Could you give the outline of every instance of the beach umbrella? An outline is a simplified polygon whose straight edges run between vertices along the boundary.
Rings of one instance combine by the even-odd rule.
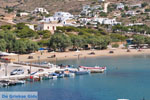
[[[81,52],[77,49],[78,50],[74,52]]]
[[[17,55],[19,54],[11,53],[8,55]]]
[[[10,54],[5,52],[0,52],[0,55],[3,56],[8,56]]]

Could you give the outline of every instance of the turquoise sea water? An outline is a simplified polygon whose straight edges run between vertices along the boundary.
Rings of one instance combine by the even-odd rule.
[[[76,66],[80,65],[91,66],[99,65],[103,66],[107,66],[107,70],[105,73],[101,74],[93,74],[89,75],[77,76],[74,78],[68,78],[53,80],[49,80],[40,82],[32,83],[28,83],[24,85],[11,87],[7,88],[0,88],[0,91],[38,91],[39,95],[39,100],[116,100],[120,98],[127,98],[131,100],[143,100],[144,97],[145,99],[146,100],[150,100],[150,56],[142,55],[144,56],[129,56],[109,57],[89,58],[77,60],[71,60],[56,62],[59,64],[68,64]]]

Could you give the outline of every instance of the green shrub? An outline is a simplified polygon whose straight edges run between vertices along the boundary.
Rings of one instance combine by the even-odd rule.
[[[120,46],[117,44],[112,44],[113,49],[114,48],[118,48]]]

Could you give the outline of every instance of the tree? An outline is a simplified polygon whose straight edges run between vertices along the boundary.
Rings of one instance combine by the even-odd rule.
[[[45,39],[50,38],[51,34],[49,31],[48,33],[44,33],[43,37],[41,38]]]
[[[107,47],[110,43],[111,42],[111,38],[108,36],[103,36],[101,37],[103,40],[101,49],[107,49]]]
[[[22,38],[27,38],[30,37],[28,38],[33,37],[37,36],[37,33],[31,29],[23,23],[18,23],[16,26],[16,30],[15,30],[17,37]]]
[[[76,35],[72,35],[70,36],[73,47],[73,49],[77,49],[83,47],[85,43],[84,38],[80,37],[82,36]]]
[[[145,39],[145,43],[149,45],[150,47],[150,37],[146,37]]]
[[[0,51],[6,51],[6,41],[4,39],[0,39]]]
[[[44,47],[48,46],[49,40],[40,40],[39,42],[38,40],[38,44],[40,47]]]
[[[110,35],[112,42],[122,42],[126,40],[126,37],[122,35],[114,33],[113,33]]]
[[[21,54],[34,52],[34,51],[38,50],[38,46],[37,43],[32,41],[28,39],[18,39],[20,40],[16,40],[15,44],[14,49],[15,52]]]
[[[143,3],[142,3],[141,7],[142,5],[142,9],[143,8],[147,6],[149,4],[145,2]]]
[[[27,50],[26,43],[23,41],[25,40],[23,40],[19,39],[21,40],[16,40],[14,50],[15,52],[21,54],[26,53],[26,48]]]
[[[4,39],[6,42],[6,49],[8,52],[12,52],[14,47],[14,44],[16,40],[16,38],[14,34],[10,32],[6,32],[4,35]]]
[[[137,47],[140,47],[140,45],[145,43],[145,36],[141,35],[134,35],[133,38],[133,43],[137,45]]]
[[[32,41],[28,39],[25,40],[26,48],[26,53],[29,53],[37,51],[39,47],[37,43],[37,42]]]
[[[55,33],[50,39],[49,43],[49,47],[55,50],[58,49],[60,51],[65,51],[65,49],[71,45],[71,42],[69,37],[62,33]]]
[[[4,25],[0,27],[2,30],[8,30],[12,29],[12,26],[10,25]]]
[[[129,10],[128,6],[125,6],[124,10],[125,9],[127,12]]]
[[[98,43],[98,38],[95,36],[91,36],[90,38],[89,36],[88,42],[94,50],[95,47]]]

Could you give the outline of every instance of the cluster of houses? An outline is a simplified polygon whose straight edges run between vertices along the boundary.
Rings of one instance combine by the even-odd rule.
[[[38,25],[37,30],[48,30],[52,32],[53,33],[56,29],[56,27],[67,26],[72,26],[76,27],[81,26],[85,26],[89,24],[96,26],[97,24],[101,24],[112,25],[112,26],[117,24],[121,24],[121,22],[117,22],[115,18],[111,19],[107,18],[103,18],[98,16],[99,12],[105,11],[103,9],[102,11],[102,6],[100,5],[91,6],[89,5],[84,5],[82,10],[80,14],[81,15],[73,15],[68,12],[55,12],[55,14],[54,15],[49,17],[45,17],[40,21]],[[104,0],[100,1],[103,2],[103,1]]]
[[[108,11],[107,11],[109,3],[106,3],[105,0],[98,0],[99,2],[103,2],[104,7],[101,6],[103,5],[93,5],[95,6],[88,5],[84,5],[80,14],[78,15],[72,15],[71,13],[67,12],[55,12],[53,16],[47,17],[43,17],[43,19],[39,21],[36,29],[39,30],[48,30],[52,32],[50,33],[54,33],[54,32],[59,25],[59,27],[68,26],[72,26],[76,27],[80,26],[93,25],[95,28],[97,24],[109,25],[114,26],[112,25],[122,24],[122,23],[117,21],[115,17],[111,19],[106,17],[101,17],[98,15],[102,12],[108,13]],[[34,8],[36,9],[32,11],[33,14],[37,13],[48,14],[50,13],[44,8]],[[116,3],[116,9],[119,10],[124,10],[126,5],[122,3],[118,3],[117,5]],[[126,15],[135,16],[137,13],[134,11],[130,10],[125,12]],[[128,7],[142,7],[141,4],[136,4],[134,5],[128,5]],[[19,14],[21,15],[19,16],[26,16],[30,14],[28,13],[23,12]],[[129,24],[129,26],[136,25],[143,25],[143,23],[138,23],[134,24]],[[31,25],[27,25],[29,26],[29,28],[33,29],[35,28]]]

